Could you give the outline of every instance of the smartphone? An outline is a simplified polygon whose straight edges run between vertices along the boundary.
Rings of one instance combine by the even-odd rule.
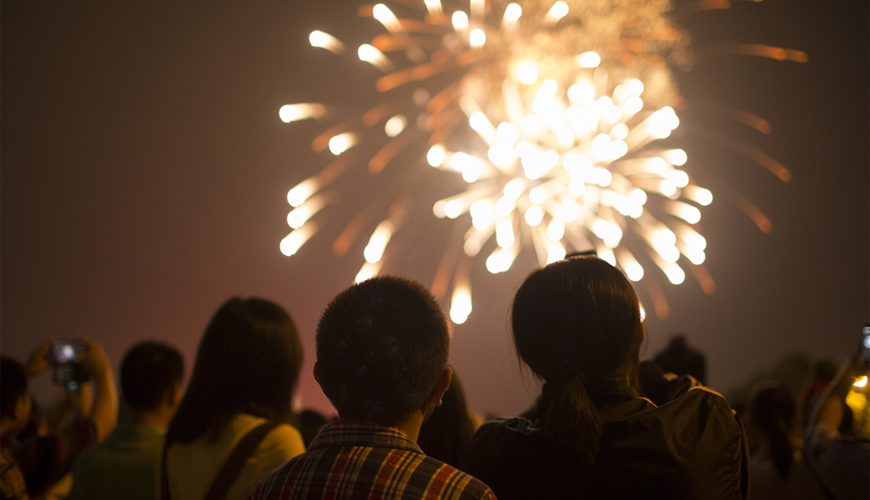
[[[862,332],[863,334],[862,346],[863,346],[862,350],[863,356],[865,361],[870,362],[870,324],[863,326]]]
[[[69,363],[79,363],[81,360],[81,355],[85,348],[84,342],[77,339],[60,339],[52,343],[50,350],[52,364],[57,365]]]
[[[88,379],[87,375],[81,365],[82,355],[87,347],[81,339],[60,339],[52,343],[50,350],[50,360],[54,369],[53,376],[53,380],[55,384],[64,386],[71,395],[79,392],[80,384]]]

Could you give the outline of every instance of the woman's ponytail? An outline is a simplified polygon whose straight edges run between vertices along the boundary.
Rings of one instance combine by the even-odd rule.
[[[603,430],[601,418],[586,389],[582,377],[575,375],[554,383],[547,382],[544,388],[544,405],[542,417],[545,429],[555,445],[563,450],[582,465],[592,465],[598,453]]]

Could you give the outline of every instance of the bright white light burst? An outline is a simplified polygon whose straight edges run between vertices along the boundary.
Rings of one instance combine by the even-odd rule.
[[[619,266],[632,281],[666,279],[675,285],[684,282],[687,270],[704,263],[706,242],[698,230],[703,208],[714,200],[710,191],[697,185],[683,166],[693,166],[684,151],[663,143],[681,124],[674,107],[681,102],[670,71],[689,62],[687,38],[664,15],[672,5],[656,0],[594,0],[505,2],[473,0],[463,8],[444,7],[438,0],[421,0],[416,10],[410,1],[359,10],[382,24],[386,31],[358,49],[358,56],[384,72],[375,85],[390,101],[411,94],[404,106],[380,105],[362,116],[366,128],[379,123],[387,144],[369,162],[369,171],[376,175],[406,146],[415,132],[428,136],[426,160],[433,167],[463,178],[466,189],[433,205],[434,215],[467,226],[462,247],[469,260],[481,255],[490,273],[506,272],[523,249],[534,251],[541,265],[561,259],[570,251],[597,250],[599,256]],[[317,230],[310,218],[325,204],[314,196],[342,170],[334,165],[290,190],[288,199],[295,208],[287,221],[295,228],[280,246],[290,256]],[[446,259],[432,288],[436,295],[446,295],[448,281],[452,283],[451,319],[462,324],[472,311],[468,266]],[[387,245],[402,221],[392,209],[389,218],[367,226],[372,231],[357,281],[375,275],[381,269]],[[314,142],[313,148],[340,155],[363,140],[360,132],[336,126]],[[317,103],[282,107],[281,118],[287,122],[324,116],[325,108]],[[344,55],[344,44],[318,30],[311,34],[311,45]],[[710,277],[703,269],[695,276]]]

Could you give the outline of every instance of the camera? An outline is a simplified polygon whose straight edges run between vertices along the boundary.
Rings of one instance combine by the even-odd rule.
[[[86,349],[86,345],[82,340],[76,339],[59,339],[51,344],[50,351],[50,361],[54,368],[53,377],[53,383],[64,386],[69,393],[74,394],[79,391],[80,384],[89,379],[81,363],[83,354]]]

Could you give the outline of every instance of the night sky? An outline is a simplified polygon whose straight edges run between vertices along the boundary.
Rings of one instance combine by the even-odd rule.
[[[283,305],[296,320],[307,352],[299,394],[302,404],[327,410],[329,405],[312,378],[315,325],[327,301],[350,283],[363,261],[361,240],[343,257],[332,256],[331,245],[346,223],[373,198],[389,192],[398,177],[386,170],[378,180],[352,176],[340,186],[341,200],[322,215],[323,230],[290,259],[279,253],[278,242],[288,233],[286,191],[326,165],[329,153],[314,154],[308,144],[325,126],[280,123],[277,110],[286,103],[324,101],[362,109],[371,101],[377,71],[364,63],[345,60],[308,45],[308,34],[316,28],[335,34],[353,48],[381,29],[374,20],[357,18],[355,1],[139,2],[52,0],[4,1],[2,5],[2,165],[0,339],[3,354],[23,360],[35,346],[48,337],[90,337],[102,343],[116,367],[126,349],[141,339],[163,339],[181,348],[191,368],[197,344],[210,317],[222,302],[233,295],[266,297]],[[761,3],[737,1],[730,10],[701,13],[683,20],[699,48],[722,42],[756,42],[802,50],[810,56],[807,64],[737,56],[702,59],[692,71],[677,76],[687,104],[677,141],[690,155],[686,170],[717,197],[703,212],[702,227],[708,242],[706,266],[718,286],[715,295],[706,295],[690,273],[682,286],[663,285],[672,312],[666,321],[648,314],[646,356],[661,350],[673,332],[681,331],[707,355],[710,385],[725,392],[789,354],[843,358],[858,344],[860,326],[870,319],[870,223],[868,3],[857,1],[766,0]],[[455,328],[451,359],[474,409],[502,415],[522,411],[536,395],[531,374],[521,375],[508,337],[507,312],[513,291],[535,263],[527,255],[505,274],[489,275],[480,258],[472,272],[474,311],[467,322]],[[432,217],[430,199],[410,207],[411,221],[396,238],[401,250],[387,271],[431,284],[453,222]],[[783,163],[794,175],[786,184],[758,165],[711,140],[711,131],[749,142]],[[705,113],[701,104],[717,102],[751,111],[772,123],[769,136]],[[773,222],[773,231],[765,235],[722,193],[737,192],[757,205]],[[34,385],[43,400],[53,397],[47,375]],[[409,159],[408,164],[420,169],[423,159]]]

